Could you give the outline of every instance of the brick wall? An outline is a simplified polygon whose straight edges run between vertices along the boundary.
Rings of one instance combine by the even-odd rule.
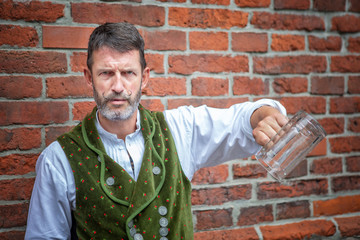
[[[0,185],[0,239],[22,239],[24,235],[28,205],[35,176],[34,169],[38,154],[58,135],[70,129],[94,106],[91,89],[86,87],[81,73],[85,65],[87,39],[93,28],[103,22],[128,21],[137,26],[146,41],[146,57],[151,68],[150,85],[144,91],[143,104],[154,110],[170,109],[186,104],[198,105],[205,104],[216,107],[227,107],[232,104],[266,97],[279,100],[287,109],[290,115],[302,108],[316,117],[328,132],[328,136],[294,172],[288,182],[281,184],[271,179],[254,158],[242,159],[215,167],[200,170],[193,179],[193,214],[196,239],[303,239],[315,235],[333,239],[360,236],[360,0],[183,0],[75,1],[31,1],[0,0]]]

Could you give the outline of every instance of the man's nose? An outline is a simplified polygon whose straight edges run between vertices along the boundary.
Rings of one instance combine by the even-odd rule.
[[[121,74],[117,72],[114,76],[113,78],[112,87],[112,91],[119,93],[120,93],[125,90],[124,86],[123,81]]]

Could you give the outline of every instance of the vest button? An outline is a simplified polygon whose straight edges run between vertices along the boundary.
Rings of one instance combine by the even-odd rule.
[[[163,227],[161,228],[160,228],[159,232],[162,237],[164,237],[168,235],[168,229]]]
[[[136,233],[134,236],[134,240],[143,240],[143,236],[139,233]]]
[[[157,167],[152,168],[154,169],[152,170],[154,175],[159,175],[161,171],[161,169],[160,168],[156,166]]]
[[[166,237],[161,237],[160,240],[168,240],[168,238]]]
[[[168,220],[164,217],[162,217],[159,221],[160,226],[163,227],[167,227],[168,225]]]
[[[106,179],[106,184],[110,186],[112,186],[115,182],[113,177],[110,177]]]
[[[133,220],[132,220],[128,223],[128,227],[131,228],[132,228],[134,224]]]
[[[136,233],[136,230],[133,226],[130,230],[130,234],[133,238],[134,237]]]
[[[163,216],[165,216],[167,213],[167,208],[164,206],[160,206],[158,210],[159,214]]]

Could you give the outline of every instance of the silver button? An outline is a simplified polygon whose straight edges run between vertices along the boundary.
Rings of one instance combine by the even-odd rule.
[[[136,230],[133,226],[130,230],[130,234],[132,237],[136,234]]]
[[[132,223],[134,223],[132,219],[128,224],[128,227],[131,228],[132,228],[134,224]]]
[[[158,210],[159,214],[163,216],[165,216],[167,213],[167,208],[164,206],[160,206]]]
[[[109,177],[108,179],[107,177],[106,183],[107,185],[112,186],[115,182],[113,177]]]
[[[136,233],[134,236],[134,240],[143,240],[143,236],[139,233]]]
[[[161,228],[160,228],[159,232],[162,237],[164,237],[168,235],[168,229],[163,227]]]
[[[97,158],[100,163],[101,161],[101,159],[99,155]]]
[[[162,217],[159,221],[160,226],[163,227],[167,227],[168,225],[168,220],[164,217]]]
[[[165,237],[161,237],[160,240],[167,240],[169,239]]]
[[[160,174],[161,170],[160,168],[156,166],[157,167],[154,167],[152,171],[153,171],[153,174],[158,175]]]

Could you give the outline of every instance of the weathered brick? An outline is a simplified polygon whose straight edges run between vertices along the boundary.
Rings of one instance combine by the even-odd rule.
[[[287,202],[276,204],[276,219],[279,220],[283,219],[300,218],[306,218],[310,217],[310,206],[309,201],[305,200],[301,200],[299,201],[291,202]]]
[[[269,7],[271,2],[271,0],[235,0],[235,4],[240,7],[243,8],[249,7],[253,8],[260,7]]]
[[[230,4],[230,0],[191,0],[192,3],[197,4],[209,4],[224,5],[228,6]],[[175,2],[177,1],[171,0],[165,0],[171,2]],[[181,2],[186,2],[186,0],[181,0]]]
[[[56,127],[49,127],[45,128],[45,140],[46,146],[50,145],[53,141],[55,141],[57,137],[58,137],[64,133],[65,133],[71,130],[74,126],[60,126]]]
[[[0,182],[0,186],[2,190],[0,194],[0,200],[10,201],[17,200],[29,200],[31,195],[35,179],[33,178],[19,178],[21,179],[1,180]]]
[[[157,0],[155,1],[164,2],[169,2],[182,3],[186,2],[186,0]],[[203,0],[206,1],[213,1],[211,0]],[[195,0],[191,0],[193,1]]]
[[[322,37],[312,36],[308,36],[309,46],[309,50],[314,51],[324,52],[335,51],[339,52],[341,49],[342,44],[342,40],[341,37],[335,36]]]
[[[322,119],[317,119],[321,126],[323,127],[327,134],[336,134],[343,133],[344,131],[344,125],[345,123],[344,118],[324,118]]]
[[[349,76],[348,85],[348,93],[353,94],[355,94],[360,93],[360,76]]]
[[[87,49],[88,45],[88,41],[91,34],[94,29],[93,27],[84,27],[62,26],[42,26],[42,30],[43,48],[70,48]]]
[[[299,162],[298,165],[284,178],[287,180],[294,178],[305,176],[307,175],[308,171],[307,162],[306,157],[305,159]]]
[[[286,198],[284,197],[290,198],[302,196],[314,195],[322,195],[328,193],[328,183],[326,179],[316,179],[312,180],[306,180],[300,181],[290,182],[284,185],[277,182],[269,182],[259,183],[258,186],[257,195],[260,200],[266,199],[281,198]]]
[[[360,156],[349,156],[351,157],[346,157],[346,170],[349,172],[360,172]]]
[[[348,153],[354,151],[360,151],[360,137],[358,136],[350,136],[346,137],[341,137],[329,138],[331,152],[334,153]]]
[[[225,32],[190,32],[189,35],[189,41],[190,49],[193,50],[207,50],[224,51],[228,49],[228,34]]]
[[[25,231],[7,231],[3,232],[0,232],[0,239],[4,240],[8,240],[23,239],[25,238]]]
[[[265,33],[259,33],[243,32],[241,33],[232,33],[232,40],[231,42],[233,51],[248,52],[267,52],[268,48],[268,35]]]
[[[327,153],[327,146],[326,139],[321,140],[318,144],[307,156],[325,156]]]
[[[192,95],[195,96],[213,96],[228,95],[229,93],[229,80],[227,79],[213,78],[202,77],[198,77],[191,80],[192,90]]]
[[[272,34],[271,49],[274,51],[297,51],[304,50],[305,48],[305,37],[300,35],[295,35],[289,34],[283,35],[285,34]]]
[[[35,98],[40,97],[42,92],[42,80],[43,79],[30,76],[15,76],[11,75],[13,76],[0,76],[0,96],[3,97],[10,99]]]
[[[358,216],[352,216],[354,217],[349,217],[335,218],[336,223],[337,222],[339,230],[340,230],[341,236],[345,237],[358,236],[360,235],[360,217]]]
[[[244,102],[250,100],[247,98],[227,98],[223,99],[205,98],[207,99],[199,98],[192,98],[188,99],[169,99],[168,102],[168,109],[171,109],[179,107],[185,105],[191,105],[196,107],[197,106],[206,105],[211,107],[220,108],[227,108],[233,105],[234,104]]]
[[[300,0],[296,1],[280,0],[275,0],[274,3],[274,8],[277,9],[281,10],[284,9],[304,10],[306,10],[310,8],[310,0]]]
[[[186,50],[186,33],[182,31],[170,30],[166,31],[144,31],[143,38],[144,36],[145,45],[146,49],[157,50],[163,51],[164,50],[177,50],[182,51]]]
[[[348,55],[350,56],[332,56],[331,59],[331,63],[330,67],[332,72],[350,73],[352,72],[353,73],[360,72],[360,56],[352,56]]]
[[[163,104],[160,99],[144,99],[146,100],[141,100],[141,102],[140,103],[146,108],[152,111],[164,111],[165,109],[165,108]]]
[[[34,148],[39,148],[41,145],[41,129],[37,128],[15,128],[11,129],[0,129],[0,150],[2,151],[19,149],[22,150],[28,150]]]
[[[253,57],[253,67],[255,73],[264,74],[286,74],[284,73],[297,74],[321,73],[326,71],[326,66],[327,64],[325,56],[311,56],[304,55],[300,56],[287,56],[265,57]]]
[[[261,78],[238,77],[234,77],[233,92],[234,95],[252,94],[257,95],[264,95],[269,93],[269,83],[266,79],[264,82]]]
[[[251,184],[245,185],[238,185],[230,187],[226,187],[206,189],[196,189],[192,191],[191,197],[192,201],[192,205],[221,205],[230,201],[241,200],[247,200],[251,198]]]
[[[358,191],[360,188],[360,176],[341,176],[339,177],[334,177],[332,180],[332,189],[334,192],[349,191]],[[357,204],[358,204],[357,208],[359,208],[360,200],[358,195],[357,200]]]
[[[360,117],[354,117],[349,119],[348,130],[354,132],[358,132],[359,134],[360,130]]]
[[[193,185],[206,184],[211,184],[222,183],[226,182],[227,179],[229,175],[228,170],[228,165],[224,164],[222,164],[217,166],[209,167],[202,168],[195,172],[194,177],[193,175],[192,183]]]
[[[240,229],[219,230],[213,231],[195,232],[194,235],[194,240],[208,240],[219,239],[223,240],[228,239],[238,239],[240,235],[242,240],[256,240],[260,239],[257,234],[254,228],[242,228]]]
[[[345,16],[341,16],[333,17],[331,21],[332,26],[331,29],[333,31],[337,31],[343,33],[355,33],[360,31],[360,17],[359,17],[352,15],[343,15]]]
[[[46,79],[47,93],[47,97],[52,98],[63,98],[74,97],[78,98],[83,97],[92,97],[93,95],[93,91],[91,87],[87,84],[84,77],[80,76],[71,76],[67,77],[54,77],[48,78]]]
[[[147,67],[149,67],[151,71],[155,72],[156,73],[163,73],[165,72],[164,67],[164,55],[160,54],[152,54],[148,53],[144,55],[147,63]]]
[[[96,105],[94,101],[90,101],[92,102],[76,102],[73,107],[72,112],[73,116],[73,120],[77,120],[81,121],[87,114],[91,113],[91,112]]]
[[[355,52],[359,53],[360,51],[360,37],[350,37],[348,40],[348,44],[347,48],[349,52]]]
[[[280,102],[284,105],[287,110],[288,114],[294,114],[300,110],[302,109],[303,110],[309,113],[318,114],[325,113],[326,111],[326,99],[322,97],[284,97],[280,99]]]
[[[125,21],[137,25],[153,27],[159,26],[163,26],[165,22],[165,8],[152,5],[140,5],[140,6],[120,4],[92,3],[87,3],[84,2],[80,3],[71,3],[71,14],[74,22],[85,23],[94,23],[101,24],[107,22],[120,22]]]
[[[288,30],[303,30],[310,31],[321,30],[325,30],[325,25],[324,21],[321,17],[305,15],[282,14],[265,12],[254,12],[252,17],[251,24],[256,28],[265,29]]]
[[[243,208],[240,209],[240,215],[238,216],[238,220],[237,225],[240,226],[251,225],[266,222],[270,222],[274,220],[273,215],[273,210],[272,205],[267,205],[263,206],[255,206]]]
[[[3,228],[21,227],[26,225],[26,223],[28,211],[29,204],[27,203],[17,203],[19,204],[4,205],[0,205],[0,227]]]
[[[32,27],[25,27],[13,25],[0,25],[0,45],[6,45],[24,47],[35,47],[38,45],[39,41],[38,35],[36,29]]]
[[[25,51],[12,51],[0,50],[0,72],[3,73],[65,73],[67,70],[67,62],[65,53],[53,52],[47,52]]]
[[[298,93],[307,92],[308,86],[308,82],[307,78],[301,77],[291,77],[285,78],[281,77],[283,78],[275,78],[273,83],[272,85],[275,92],[280,94],[289,93],[294,93],[294,94]]]
[[[313,0],[313,6],[314,10],[321,11],[327,11],[325,12],[332,11],[345,11],[346,1],[347,0]]]
[[[170,77],[168,78],[150,78],[150,79],[147,85],[143,90],[143,94],[145,95],[152,96],[158,96],[179,95],[185,95],[186,93],[186,79],[184,78],[174,78]]]
[[[83,72],[85,68],[86,70],[87,68],[87,63],[86,65],[87,57],[87,53],[83,52],[73,52],[73,53],[70,57],[70,65],[72,72]]]
[[[194,211],[194,215],[196,216],[197,220],[197,222],[195,228],[198,230],[202,230],[214,228],[224,227],[233,225],[232,218],[232,209],[221,209],[217,210],[210,210],[198,211]]]
[[[308,220],[304,221],[286,224],[270,226],[260,226],[261,231],[264,239],[271,240],[275,240],[280,239],[284,240],[303,239],[308,239],[314,236],[321,236],[328,237],[333,236],[336,232],[336,227],[332,221],[328,220]]]
[[[349,11],[356,12],[360,12],[360,2],[357,0],[349,0],[349,6],[350,4]]]
[[[239,164],[234,164],[233,167],[233,177],[234,179],[245,178],[263,178],[267,176],[267,172],[264,167],[263,167],[259,164],[251,164],[243,166]]]
[[[360,112],[360,97],[338,97],[336,98],[331,98],[330,101],[330,113],[342,113],[349,114],[353,113]]]
[[[314,94],[330,95],[331,94],[344,94],[345,84],[344,77],[327,76],[323,77],[324,76],[318,77],[320,76],[315,76],[311,78],[311,93]]]
[[[189,8],[169,7],[169,15],[168,19],[169,25],[174,26],[194,28],[216,28],[229,29],[233,27],[238,27],[243,28],[247,26],[248,20],[248,13],[240,11],[234,11],[226,9],[207,9]]]
[[[322,159],[317,159],[313,161],[310,168],[310,172],[313,174],[328,174],[341,173],[342,171],[342,162],[341,158],[324,158]]]
[[[248,56],[235,56],[212,54],[192,54],[190,55],[179,55],[169,56],[169,72],[172,73],[184,74],[188,75],[198,71],[199,72],[217,73],[224,72],[237,72],[235,73],[244,72],[249,72]]]
[[[65,4],[56,4],[49,1],[44,2],[40,1],[19,1],[7,0],[0,2],[0,13],[1,19],[12,20],[22,20],[30,22],[36,21],[47,22],[54,22],[58,19],[64,17],[64,12]]]
[[[0,157],[0,175],[23,175],[35,171],[35,167],[36,161],[39,155],[40,154],[11,154],[4,156]]]
[[[339,197],[327,200],[321,200],[313,201],[313,212],[314,216],[327,216],[343,214],[348,213],[356,212],[360,211],[360,195],[357,195],[353,196],[339,196]]]
[[[6,118],[0,118],[0,125],[23,124],[38,124],[63,123],[69,119],[69,115],[68,102],[57,102],[0,102],[0,115],[7,116]]]

